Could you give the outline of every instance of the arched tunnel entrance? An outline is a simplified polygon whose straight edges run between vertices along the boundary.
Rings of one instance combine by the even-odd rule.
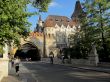
[[[37,46],[30,42],[29,43],[23,44],[20,50],[17,50],[15,54],[15,58],[17,56],[21,58],[22,59],[31,59],[33,61],[38,61],[42,58],[41,57],[40,51]]]

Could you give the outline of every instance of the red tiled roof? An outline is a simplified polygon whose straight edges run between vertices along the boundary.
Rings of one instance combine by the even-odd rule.
[[[53,15],[49,15],[45,21],[44,24],[45,27],[54,27],[56,24],[60,26],[63,25],[65,26],[70,25],[71,27],[75,25],[75,22],[74,22],[67,17],[65,16],[61,16]]]

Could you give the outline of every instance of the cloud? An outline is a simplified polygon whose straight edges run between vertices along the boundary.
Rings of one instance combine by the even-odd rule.
[[[60,6],[57,2],[51,2],[49,5],[49,7],[53,7]]]

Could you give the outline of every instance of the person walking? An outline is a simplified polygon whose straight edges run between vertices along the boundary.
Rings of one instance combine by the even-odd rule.
[[[50,59],[50,63],[53,64],[53,60],[54,56],[53,52],[51,51],[49,55]]]
[[[14,63],[16,74],[17,75],[19,76],[19,68],[20,60],[17,56],[14,62]]]
[[[62,64],[66,63],[65,62],[65,57],[63,52],[62,51],[61,56]]]

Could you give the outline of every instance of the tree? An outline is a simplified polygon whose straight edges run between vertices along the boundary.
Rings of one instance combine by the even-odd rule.
[[[100,56],[102,56],[99,58],[107,58],[105,59],[109,58],[110,50],[110,39],[109,35],[110,29],[110,1],[108,0],[86,0],[84,1],[86,2],[82,3],[84,12],[82,10],[80,13],[78,17],[80,25],[80,30],[76,32],[77,33],[73,36],[74,42],[74,46],[79,48],[80,55],[84,57],[85,56],[87,56],[91,49],[91,45],[95,44],[96,46],[97,44],[97,48]],[[103,55],[102,53],[103,51]]]
[[[24,32],[27,31],[28,33],[30,25],[30,24],[27,19],[27,17],[31,15],[31,13],[27,12],[26,7],[27,9],[27,4],[31,3],[30,2],[29,0],[0,0],[0,44],[2,45],[7,42],[7,43],[11,44],[10,43],[13,39],[15,43],[18,44],[19,42],[19,38],[23,36],[24,36]]]
[[[47,12],[49,3],[53,0],[33,0],[33,6],[39,10],[39,12]]]
[[[27,5],[31,3],[40,10],[44,12],[45,11],[47,11],[48,5],[50,1],[51,0],[32,0],[34,1],[28,0],[0,0],[0,43],[2,46],[5,42],[6,41],[8,43],[10,43],[13,39],[15,43],[18,44],[19,44],[19,38],[22,37],[27,36],[30,30],[29,29],[30,25],[32,25],[28,22],[27,18],[28,20],[28,16],[29,17],[35,13],[31,13],[27,11]]]
[[[93,39],[94,41],[98,46],[99,51],[102,51],[103,49],[104,54],[103,52],[103,57],[108,58],[109,58],[109,52],[110,54],[109,50],[110,46],[108,46],[108,44],[110,40],[108,40],[109,38],[108,34],[109,36],[110,24],[110,1],[108,0],[86,0],[84,4],[85,10],[88,18],[86,22],[87,22],[89,28],[93,28],[93,29],[91,32],[90,30],[91,34],[93,30],[93,33],[93,34],[89,36],[91,36],[95,39]]]

